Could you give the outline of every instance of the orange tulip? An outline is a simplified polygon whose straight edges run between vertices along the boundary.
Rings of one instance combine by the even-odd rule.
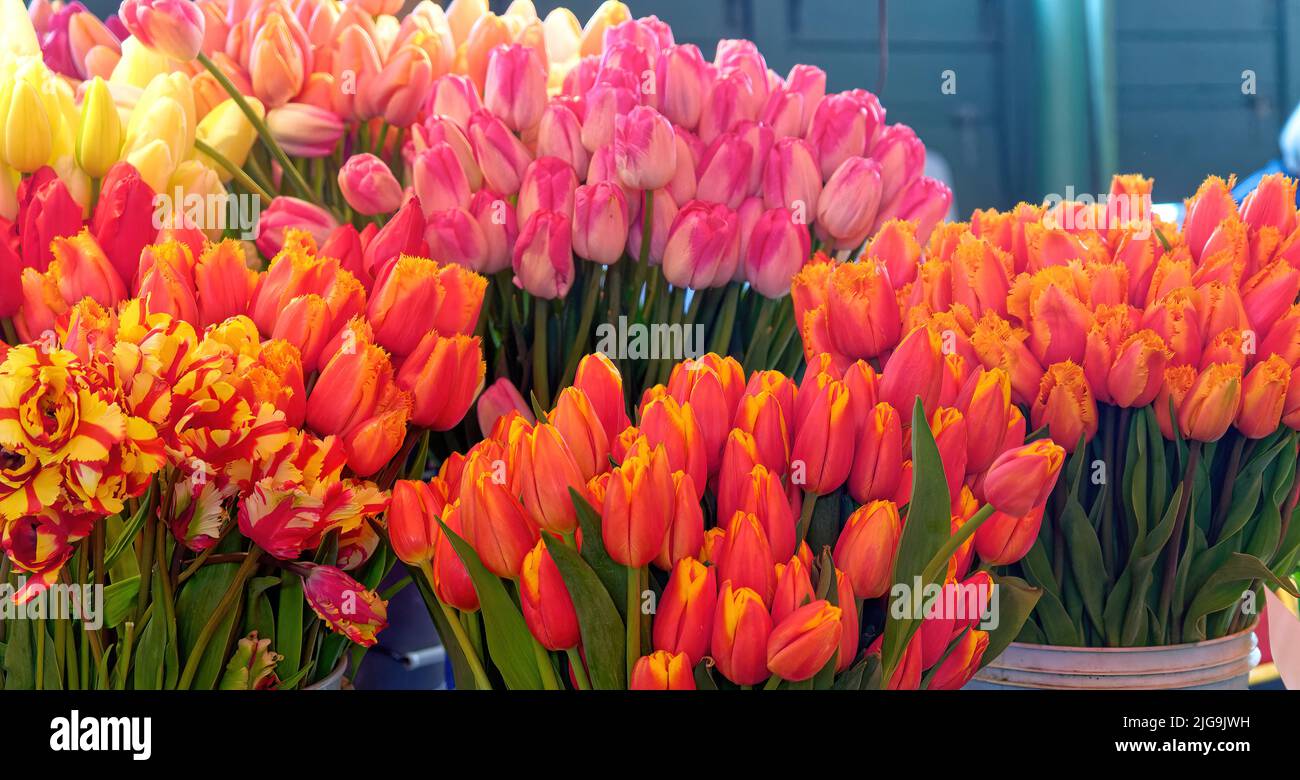
[[[1007,565],[1017,562],[1026,555],[1038,537],[1045,506],[1040,504],[1022,516],[1015,516],[996,510],[977,530],[974,536],[975,550],[983,562],[995,565]]]
[[[779,623],[784,617],[800,607],[816,598],[808,567],[800,557],[794,556],[786,563],[776,563],[775,568],[776,584],[771,609],[771,615],[774,622]]]
[[[344,433],[344,443],[348,456],[348,465],[358,476],[368,477],[376,473],[397,455],[406,436],[411,407],[410,394],[402,394],[381,412]]]
[[[522,613],[529,630],[541,645],[551,651],[566,650],[577,646],[580,641],[578,618],[571,598],[560,572],[546,548],[545,542],[539,538],[536,544],[524,557],[519,572],[519,591]]]
[[[1171,418],[1171,405],[1175,412],[1181,405],[1197,376],[1197,370],[1191,365],[1167,366],[1162,384],[1153,405],[1158,424],[1164,437],[1171,440],[1175,437],[1174,428],[1176,421]]]
[[[1223,435],[1236,417],[1242,401],[1242,368],[1234,363],[1216,363],[1201,371],[1191,386],[1178,408],[1179,427],[1187,438],[1206,442],[1215,441]]]
[[[477,321],[486,285],[484,278],[456,266],[440,267],[438,263],[422,258],[402,256],[382,269],[372,290],[366,315],[374,328],[376,341],[397,356],[405,356],[414,351],[422,337],[431,329],[447,335],[469,332]]]
[[[767,650],[767,668],[781,678],[792,681],[807,680],[817,674],[831,659],[839,648],[844,628],[841,608],[833,606],[824,599],[809,603],[790,613],[775,626],[770,635]]]
[[[585,392],[604,428],[608,440],[612,442],[630,425],[620,372],[605,354],[597,352],[586,356],[580,361],[572,384]]]
[[[739,379],[733,377],[729,371],[725,376],[703,360],[687,360],[674,366],[667,387],[668,394],[684,405],[688,404],[694,410],[703,439],[709,477],[714,476],[720,466],[722,449],[736,412],[736,404],[732,402],[739,399]],[[728,369],[733,369],[743,376],[743,372],[733,358],[723,358]]]
[[[699,662],[708,651],[717,599],[716,567],[707,566],[691,557],[683,557],[675,565],[659,601],[653,625],[653,642],[656,650],[686,655],[691,667]]]
[[[929,690],[956,690],[962,688],[977,672],[989,643],[989,633],[974,628],[962,634],[954,648],[938,667],[927,686]]]
[[[1065,453],[1063,447],[1049,439],[1041,439],[1010,449],[998,456],[986,473],[983,484],[985,500],[996,509],[1014,517],[1022,517],[1045,502],[1064,463]]]
[[[1252,328],[1259,332],[1267,332],[1270,326],[1296,301],[1296,297],[1300,292],[1300,270],[1282,258],[1274,258],[1270,263],[1258,271],[1243,283],[1241,294],[1243,307]]]
[[[897,489],[903,457],[903,438],[901,422],[898,412],[890,404],[878,403],[859,429],[848,487],[851,496],[860,504],[866,504],[874,500],[892,497]]]
[[[894,559],[902,532],[902,522],[896,505],[891,500],[872,501],[850,515],[836,543],[833,556],[836,565],[849,576],[854,592],[860,598],[871,599],[886,594],[891,583]]]
[[[198,303],[199,324],[205,326],[219,323],[232,316],[248,314],[249,304],[258,273],[247,267],[242,245],[234,240],[227,239],[207,245],[195,266],[194,274]]]
[[[918,327],[909,332],[890,356],[884,368],[879,387],[879,399],[895,407],[910,422],[912,409],[916,398],[921,398],[923,406],[929,413],[936,406],[942,384],[944,359],[941,333],[928,327]]]
[[[674,397],[665,395],[652,401],[642,408],[640,429],[650,446],[663,446],[667,453],[672,471],[685,471],[692,479],[695,485],[702,488],[708,481],[708,466],[706,445],[696,412],[690,403],[679,403]]]
[[[801,391],[801,395],[811,392],[810,399],[806,405],[801,402],[801,412],[795,426],[795,432],[791,454],[791,481],[806,491],[821,495],[837,490],[849,476],[853,455],[854,422],[850,409],[848,388],[844,383],[822,374],[814,386]]]
[[[450,539],[446,534],[438,534],[432,565],[431,587],[440,601],[462,611],[476,611],[479,607],[478,596],[467,569],[452,546]],[[460,520],[460,505],[458,501],[447,505],[444,510],[443,523],[456,534],[464,536],[462,524]]]
[[[550,420],[566,443],[585,479],[589,480],[595,476],[609,471],[610,442],[587,394],[578,387],[567,387],[559,395]]]
[[[733,431],[729,431],[719,455],[725,455],[725,448],[732,432],[738,430],[751,435],[758,460],[775,473],[783,475],[787,472],[790,459],[790,432],[793,421],[793,383],[789,383],[790,402],[784,405],[776,395],[767,391],[760,391],[754,394],[746,394],[741,400],[735,415]]]
[[[1139,408],[1153,402],[1159,392],[1166,366],[1172,354],[1165,346],[1163,341],[1152,329],[1142,329],[1129,336],[1119,345],[1113,361],[1105,377],[1110,402],[1117,406]]]
[[[1031,411],[1031,423],[1035,429],[1048,425],[1052,438],[1070,453],[1078,446],[1081,437],[1087,442],[1097,433],[1098,419],[1097,408],[1082,369],[1078,364],[1068,361],[1051,365],[1045,373]]]
[[[639,659],[634,666],[628,690],[696,690],[691,660],[684,652],[675,654],[661,650]]]
[[[1255,439],[1262,438],[1276,431],[1281,420],[1288,390],[1291,382],[1292,368],[1279,355],[1271,355],[1251,369],[1242,382],[1240,407],[1236,419],[1236,426],[1245,437]]]
[[[765,531],[756,516],[751,513],[738,512],[725,524],[726,534],[722,548],[716,553],[719,567],[719,579],[732,582],[738,587],[748,588],[759,594],[765,604],[770,603],[774,593],[775,583],[774,561],[771,547]]]
[[[482,386],[486,369],[479,338],[457,334],[444,338],[437,331],[430,331],[423,336],[413,352],[407,356],[396,376],[397,385],[415,396],[412,420],[416,425],[438,431],[448,430],[457,425],[465,416]]]
[[[1077,297],[1072,291],[1054,283],[1049,283],[1034,294],[1030,301],[1028,324],[1030,332],[1029,346],[1041,364],[1046,365],[1068,360],[1082,364],[1086,337],[1092,322],[1092,315],[1086,304]]]
[[[767,666],[767,647],[772,628],[772,620],[760,595],[751,589],[744,587],[734,587],[731,581],[724,581],[719,593],[712,627],[711,654],[724,677],[736,684],[753,685],[769,677]]]
[[[459,493],[461,504],[459,512],[466,541],[472,545],[484,564],[492,573],[504,578],[517,578],[524,558],[534,546],[539,536],[537,528],[525,508],[500,478],[500,471],[491,460],[487,450],[471,456],[464,468]]]
[[[837,351],[853,359],[861,359],[877,357],[898,344],[902,322],[897,299],[887,271],[873,261],[839,264],[830,277],[827,300],[831,339]]]
[[[612,472],[604,502],[602,537],[611,558],[621,565],[637,568],[647,565],[660,553],[666,533],[675,489],[666,451],[661,444],[647,453],[630,457]]]
[[[966,420],[959,410],[949,407],[939,407],[931,417],[930,425],[941,459],[950,497],[957,497],[966,473],[967,435]]]
[[[343,434],[373,415],[382,399],[396,392],[391,363],[384,350],[372,343],[371,331],[362,319],[351,323],[345,331],[347,348],[339,350],[328,360],[317,381],[318,391],[311,393],[307,401],[307,425],[318,435]]]
[[[391,504],[387,514],[390,542],[396,556],[405,563],[417,566],[430,563],[436,550],[440,529],[436,520],[442,513],[446,503],[446,486],[440,479],[436,478],[442,491],[440,496],[425,481],[399,480],[393,486]]]
[[[769,543],[773,560],[785,560],[794,554],[796,546],[796,518],[787,499],[779,476],[760,464],[753,467],[748,475],[734,477],[728,476],[729,483],[725,488],[720,485],[717,494],[717,517],[731,518],[738,512],[753,514],[762,526]]]
[[[966,472],[971,474],[982,473],[1000,452],[1012,416],[1011,387],[1009,374],[1001,368],[987,369],[980,367],[968,378],[956,402],[964,417],[967,437]]]
[[[661,569],[670,570],[684,558],[698,555],[704,541],[704,519],[700,499],[700,494],[689,475],[684,472],[678,471],[673,474],[674,493],[672,512],[664,538],[663,545],[654,562]]]
[[[574,490],[590,503],[592,499],[586,488],[586,480],[576,460],[556,427],[550,424],[541,423],[517,437],[519,445],[513,460],[511,492],[520,495],[523,504],[539,528],[557,534],[570,534],[577,528],[577,513],[570,491]]]
[[[1013,328],[1009,322],[994,312],[987,312],[977,324],[971,337],[971,345],[985,368],[1001,367],[1010,377],[1013,399],[1018,403],[1031,403],[1038,392],[1044,369],[1025,344],[1027,333],[1022,329]]]

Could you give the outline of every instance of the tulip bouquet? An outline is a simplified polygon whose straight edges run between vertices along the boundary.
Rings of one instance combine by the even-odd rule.
[[[841,365],[875,347],[862,341],[899,326],[933,334],[944,349],[909,350],[909,335],[889,359],[906,361],[920,397],[940,399],[969,371],[1004,371],[1012,400],[1026,409],[1035,440],[1049,437],[1071,455],[1063,478],[1045,502],[1038,502],[994,540],[992,522],[975,535],[980,557],[1017,573],[1044,591],[1022,640],[1060,645],[1137,646],[1193,642],[1234,633],[1252,625],[1260,586],[1294,589],[1289,578],[1300,552],[1300,526],[1294,521],[1300,484],[1295,478],[1300,401],[1300,306],[1300,238],[1295,207],[1295,182],[1267,176],[1239,208],[1230,196],[1231,183],[1211,176],[1189,200],[1181,229],[1149,213],[1150,180],[1116,176],[1107,202],[1021,206],[1010,212],[976,211],[970,222],[936,227],[916,275],[888,285],[900,263],[885,255],[873,271],[835,264],[807,268],[794,284],[809,352],[827,349]],[[855,304],[842,289],[844,275],[871,278]]]
[[[266,272],[251,272],[239,241],[206,242],[183,231],[142,249],[137,273],[126,283],[88,229],[52,240],[49,268],[23,270],[23,304],[14,319],[20,340],[0,347],[0,569],[5,609],[22,608],[33,620],[0,621],[5,687],[226,688],[295,687],[328,675],[350,643],[369,647],[386,623],[386,603],[374,589],[396,561],[382,543],[389,486],[400,475],[423,473],[430,432],[454,427],[472,404],[485,370],[477,338],[468,335],[478,318],[487,281],[461,267],[408,256],[395,259],[369,288],[318,250],[309,234],[291,229]],[[57,594],[80,593],[72,615],[56,614]]]
[[[975,372],[927,416],[910,371],[916,349],[939,346],[931,330],[915,330],[879,375],[865,360],[840,370],[828,355],[814,359],[800,384],[776,371],[754,371],[747,380],[738,360],[711,354],[675,365],[667,382],[646,392],[634,425],[626,410],[620,374],[602,353],[582,358],[574,385],[561,391],[554,409],[534,424],[513,411],[500,419],[487,439],[447,459],[432,480],[397,482],[388,523],[393,551],[412,569],[451,652],[460,687],[641,689],[737,687],[958,688],[1018,634],[1039,594],[1022,580],[974,568],[976,552],[998,563],[1018,558],[1011,550],[1022,517],[1051,491],[1065,456],[1061,447],[1045,439],[1023,446],[1024,419],[1009,401],[1009,377],[1003,369]]]

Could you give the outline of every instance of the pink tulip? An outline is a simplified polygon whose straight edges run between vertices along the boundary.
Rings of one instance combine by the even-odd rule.
[[[792,276],[803,266],[810,253],[810,236],[807,226],[795,221],[793,212],[786,208],[776,208],[763,212],[749,237],[744,262],[745,279],[763,296],[774,299],[784,297],[789,291]]]
[[[578,178],[572,167],[562,159],[554,157],[539,157],[528,165],[521,183],[517,205],[518,220],[525,222],[536,210],[543,209],[559,212],[567,216],[572,215],[574,207],[574,194],[578,184]]]
[[[484,91],[484,103],[486,108],[502,119],[508,128],[517,131],[524,131],[535,127],[540,120],[547,101],[547,72],[531,48],[517,44],[496,47],[490,54]]]
[[[601,68],[597,81],[629,87],[639,99],[652,105],[655,95],[647,93],[643,86],[653,87],[653,82],[640,80],[640,74],[651,74],[653,62],[644,50],[630,42],[624,41],[606,47],[601,56]]]
[[[880,166],[876,161],[861,157],[848,157],[832,174],[820,196],[817,217],[818,236],[827,239],[833,239],[836,249],[852,248],[862,244],[874,223],[880,202],[881,190]]]
[[[433,65],[427,53],[421,48],[413,44],[407,44],[400,47],[379,72],[364,92],[358,95],[357,102],[365,106],[361,114],[368,116],[382,116],[388,124],[400,128],[408,127],[414,122],[428,95],[433,78]]]
[[[807,135],[808,140],[819,160],[822,177],[828,180],[844,160],[852,157],[866,155],[884,118],[884,112],[876,99],[865,100],[850,93],[839,93],[826,97],[819,105],[813,116]]]
[[[119,11],[119,17],[129,32],[145,46],[176,60],[187,61],[192,60],[198,55],[204,39],[205,18],[203,12],[191,0],[124,0]]]
[[[749,193],[750,174],[754,149],[735,133],[724,133],[716,138],[705,153],[698,168],[696,195],[697,199],[726,204],[731,209],[736,209]]]
[[[539,157],[556,157],[565,161],[579,174],[585,176],[590,160],[590,154],[581,141],[581,124],[574,110],[569,106],[557,100],[553,100],[546,106],[538,126],[537,153]]]
[[[678,213],[670,230],[663,258],[663,273],[669,283],[679,287],[704,288],[724,285],[734,277],[739,259],[739,223],[736,213],[722,204],[695,200],[684,205]]]
[[[613,145],[611,144],[598,148],[592,155],[584,181],[589,184],[605,181],[611,182],[623,190],[624,194],[630,205],[641,200],[640,193],[629,189],[623,184],[616,162]]]
[[[721,134],[727,132],[737,124],[747,119],[756,119],[761,106],[752,113],[747,112],[754,91],[747,75],[741,71],[735,70],[720,74],[713,79],[702,109],[696,132],[705,144],[710,144]]]
[[[628,44],[644,52],[650,57],[657,57],[661,48],[673,45],[673,35],[670,27],[655,17],[651,16],[640,19],[630,19],[606,28],[603,38],[603,46],[606,51],[620,44]]]
[[[335,112],[346,119],[355,120],[367,120],[376,116],[369,111],[375,110],[374,106],[365,102],[362,97],[369,90],[382,69],[381,60],[374,39],[359,24],[347,24],[339,34],[337,46],[333,59],[333,73],[335,85],[333,96]]]
[[[695,128],[698,124],[711,76],[709,68],[698,47],[693,44],[681,44],[662,50],[657,58],[656,71],[657,106],[667,119],[674,124],[690,129]]]
[[[448,74],[436,79],[427,103],[430,115],[447,117],[463,131],[468,131],[470,117],[484,106],[472,81],[466,75]]]
[[[477,220],[464,208],[452,208],[427,215],[425,239],[431,257],[440,262],[451,262],[477,271],[481,270],[488,251],[487,240]]]
[[[625,116],[617,116],[614,137],[615,160],[624,185],[631,189],[652,190],[665,186],[672,178],[676,169],[676,140],[672,125],[664,116],[654,109],[647,106],[637,106]]]
[[[340,170],[338,176],[338,184],[346,202],[358,213],[369,216],[393,212],[401,205],[403,190],[387,165],[380,158],[368,153],[351,156]]]
[[[452,209],[464,209],[469,205],[471,189],[460,160],[452,146],[445,142],[438,142],[417,153],[412,164],[413,185],[427,216],[432,213]]]
[[[460,167],[466,178],[470,191],[476,191],[483,185],[483,174],[475,158],[472,147],[463,129],[449,117],[433,115],[427,118],[423,124],[412,126],[413,147],[417,153],[423,149],[431,147],[441,142],[450,145],[460,163]]]
[[[551,210],[537,210],[524,224],[514,248],[512,263],[515,274],[514,281],[517,286],[539,298],[552,299],[566,296],[573,282],[574,267],[570,221],[566,215]]]
[[[662,261],[670,230],[679,210],[670,193],[666,190],[654,191],[652,221],[648,260],[651,265],[659,265]],[[639,259],[642,247],[644,200],[639,198],[629,204],[629,225],[627,251],[630,257]]]
[[[378,279],[385,267],[403,255],[428,256],[427,247],[424,240],[426,225],[418,196],[408,198],[366,245],[363,255],[363,266],[371,278]]]
[[[722,39],[717,44],[714,63],[721,73],[740,71],[746,75],[750,84],[750,106],[745,113],[751,118],[756,118],[757,113],[766,102],[768,97],[768,68],[764,58],[753,41],[742,39]]]
[[[784,207],[790,209],[806,223],[811,221],[816,214],[823,186],[819,167],[810,146],[802,138],[782,138],[775,143],[765,165],[762,189],[765,205],[769,208]]]
[[[518,235],[518,227],[516,211],[507,199],[485,188],[475,193],[470,202],[469,210],[475,219],[485,240],[485,250],[480,267],[473,269],[484,274],[493,274],[511,267],[512,254]]]
[[[622,190],[611,182],[599,182],[578,187],[574,198],[573,237],[574,252],[580,257],[605,265],[617,262],[622,255],[627,242],[629,227],[628,206]]]
[[[597,83],[586,95],[586,103],[581,135],[583,144],[588,151],[594,153],[598,148],[614,142],[616,118],[627,114],[640,103],[636,94],[632,89],[607,83]]]
[[[273,138],[290,156],[313,158],[330,156],[345,132],[345,126],[341,118],[334,112],[311,104],[291,102],[267,112],[265,120]]]
[[[746,121],[737,126],[736,132],[740,137],[751,148],[751,158],[748,181],[746,186],[747,194],[760,194],[765,163],[772,151],[776,137],[772,128],[764,123],[753,121]]]
[[[876,220],[880,225],[886,220],[897,218],[917,223],[916,238],[923,246],[936,224],[946,216],[952,205],[952,193],[945,183],[923,176],[915,181],[896,197],[893,203],[888,205]]]
[[[483,173],[484,182],[487,187],[497,192],[513,195],[518,192],[525,171],[532,158],[528,150],[501,120],[486,110],[478,110],[470,118],[469,139],[477,161]]]
[[[745,277],[744,261],[747,255],[749,240],[753,237],[753,233],[765,209],[761,198],[752,196],[745,199],[736,210],[738,222],[739,250],[738,256],[740,260],[735,270],[734,281],[743,281]]]
[[[482,391],[477,401],[476,414],[482,434],[486,436],[491,433],[498,419],[512,411],[516,411],[530,423],[535,422],[535,417],[516,386],[507,377],[502,377]]]
[[[802,136],[806,134],[816,110],[826,95],[826,73],[815,65],[795,64],[787,75],[785,87],[787,92],[799,94],[802,98],[803,112],[803,124],[798,134]]]
[[[922,175],[925,161],[925,147],[912,129],[906,125],[896,124],[885,127],[872,149],[870,156],[881,164],[882,191],[881,204],[891,204],[897,195],[908,187]]]
[[[699,143],[690,131],[679,126],[674,128],[675,132],[674,142],[676,147],[676,166],[672,177],[665,188],[677,203],[684,203],[695,198],[697,191],[697,183],[696,158],[693,146]]]
[[[277,196],[261,214],[258,226],[259,234],[255,242],[259,251],[268,258],[274,257],[283,246],[286,230],[290,228],[304,230],[310,233],[318,244],[324,243],[338,223],[328,211],[310,202],[287,196]]]

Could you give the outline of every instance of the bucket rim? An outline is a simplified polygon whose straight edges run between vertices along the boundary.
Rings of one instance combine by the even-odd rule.
[[[1053,652],[1121,653],[1129,654],[1138,653],[1166,652],[1172,649],[1186,649],[1211,647],[1222,644],[1228,644],[1254,633],[1258,627],[1259,621],[1257,617],[1251,624],[1241,631],[1221,637],[1192,643],[1185,643],[1135,647],[1102,647],[1042,644],[1013,641],[1008,647],[1018,647],[1036,651]]]

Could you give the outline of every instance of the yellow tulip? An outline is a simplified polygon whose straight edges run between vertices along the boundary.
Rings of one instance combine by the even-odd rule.
[[[15,80],[0,88],[0,157],[12,168],[22,173],[31,173],[44,165],[50,158],[52,151],[52,132],[50,119],[36,90],[26,80]]]
[[[171,175],[176,170],[177,162],[171,155],[171,151],[166,142],[155,138],[136,148],[124,151],[124,159],[138,170],[143,180],[157,193],[164,192]]]
[[[122,128],[117,109],[107,84],[101,77],[94,77],[84,94],[76,147],[76,159],[81,168],[91,177],[102,178],[119,158],[122,146]]]
[[[152,50],[142,44],[136,38],[130,37],[122,43],[122,56],[113,70],[109,80],[114,83],[133,86],[143,89],[158,75],[168,73],[171,68],[171,59]]]
[[[194,141],[197,125],[197,114],[192,84],[188,75],[176,72],[155,76],[147,85],[137,101],[126,129],[126,138],[129,146],[133,137],[164,137],[163,132],[170,133],[178,129],[182,131],[179,144],[172,149],[177,152],[174,158],[178,161],[189,157]],[[161,117],[171,121],[171,116],[160,117],[153,107],[154,102],[173,100],[182,111],[179,123],[173,126],[157,123]]]
[[[580,56],[597,55],[603,53],[604,33],[607,28],[615,26],[632,18],[631,12],[627,5],[616,0],[605,0],[590,17],[582,32],[580,51]]]
[[[196,138],[203,141],[235,166],[242,166],[257,139],[256,130],[233,99],[227,99],[212,109],[198,124]],[[225,167],[201,152],[196,152],[196,157],[216,172],[222,182],[228,182],[232,177]],[[245,99],[259,118],[265,118],[265,110],[260,101],[250,96]]]
[[[0,66],[20,57],[41,57],[41,50],[34,27],[22,0],[0,0]]]
[[[174,205],[184,213],[187,225],[193,217],[194,226],[203,231],[210,240],[217,241],[223,232],[226,216],[224,212],[226,191],[216,172],[205,163],[196,159],[182,162],[172,175],[166,191],[173,196],[178,190],[181,194],[180,202]],[[201,196],[201,211],[197,214],[191,214],[190,195]],[[212,213],[213,203],[220,204],[221,213]]]

